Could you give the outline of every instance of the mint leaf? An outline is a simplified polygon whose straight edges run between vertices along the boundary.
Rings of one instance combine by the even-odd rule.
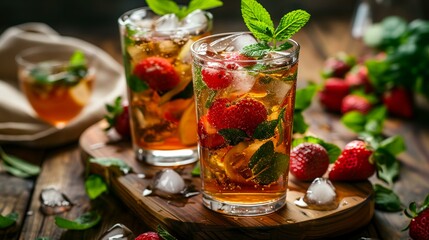
[[[22,175],[18,177],[24,177],[37,176],[40,172],[41,171],[40,167],[27,162],[15,156],[6,154],[2,148],[0,146],[0,155],[6,165],[8,165],[6,170],[8,170],[8,168],[11,174],[17,173],[19,176],[18,172]]]
[[[405,147],[404,139],[400,136],[394,136],[386,139],[381,142],[379,148],[382,148],[394,156],[395,156],[402,152],[406,150],[406,145]]]
[[[194,176],[198,177],[200,176],[201,168],[200,170],[200,165],[199,160],[195,165],[191,172],[191,175]]]
[[[157,231],[157,232],[163,240],[178,240],[173,236],[166,230],[159,225],[158,224]]]
[[[310,14],[302,10],[297,10],[290,12],[285,15],[282,17],[278,26],[275,30],[274,33],[274,38],[278,41],[286,40],[290,38],[297,32],[308,22],[310,18]]]
[[[315,84],[310,84],[303,88],[301,88],[296,90],[295,105],[295,111],[301,111],[306,109],[311,105],[312,101],[313,98],[318,89],[318,86]]]
[[[293,124],[293,133],[297,133],[304,134],[307,130],[309,126],[305,121],[304,116],[303,116],[301,111],[297,111],[294,113]]]
[[[277,118],[276,120],[266,121],[263,122],[258,125],[255,130],[253,134],[253,138],[261,140],[270,138],[274,136],[275,134],[275,129],[277,126],[279,121]]]
[[[92,163],[95,163],[104,166],[109,167],[114,166],[112,167],[117,167],[125,174],[126,174],[132,171],[132,168],[126,163],[121,159],[117,158],[104,158],[99,157],[101,158],[91,158],[88,160]]]
[[[241,51],[242,54],[250,57],[261,58],[267,54],[271,49],[269,45],[267,43],[263,42],[259,43],[258,43],[245,46]]]
[[[198,9],[202,10],[206,10],[222,6],[223,4],[223,2],[219,0],[191,0],[188,7],[186,15]]]
[[[132,74],[127,79],[127,84],[132,91],[137,92],[141,92],[146,90],[150,88],[149,87],[146,82],[142,80],[138,77],[137,76]]]
[[[229,145],[234,146],[243,141],[246,139],[250,138],[249,137],[243,130],[239,129],[230,128],[228,129],[222,129],[217,132],[221,135],[222,135]]]
[[[270,15],[264,7],[255,0],[241,0],[241,10],[243,19],[245,24],[252,33],[258,40],[263,41],[271,41],[273,37],[274,31],[274,25],[271,19]]]
[[[0,216],[0,229],[6,228],[11,226],[16,223],[16,222],[18,218],[18,213],[13,212],[5,216],[1,215]]]
[[[88,212],[83,214],[79,217],[72,221],[61,217],[56,216],[55,219],[55,224],[59,227],[64,229],[75,230],[85,230],[90,228],[98,224],[101,219],[101,217],[98,213],[94,212]]]
[[[151,10],[157,14],[159,15],[163,15],[171,13],[177,13],[181,10],[180,9],[177,3],[171,0],[146,0],[146,2]]]
[[[108,188],[102,177],[98,175],[92,174],[94,175],[89,175],[89,176],[85,181],[85,188],[88,195],[90,199],[95,199],[103,193],[108,191]]]
[[[402,204],[399,198],[392,190],[382,186],[383,185],[376,184],[372,187],[374,187],[375,197],[375,205],[376,209],[384,211],[393,212],[401,211],[402,209]]]
[[[400,165],[394,155],[382,148],[378,148],[373,154],[371,157],[375,159],[375,163],[377,168],[377,174],[378,178],[384,181],[390,185],[393,184],[394,180],[398,178],[400,170]]]
[[[365,115],[357,111],[351,111],[349,112],[348,112],[341,117],[341,122],[348,128],[357,133],[362,132],[364,131],[366,122],[367,122],[367,119]]]

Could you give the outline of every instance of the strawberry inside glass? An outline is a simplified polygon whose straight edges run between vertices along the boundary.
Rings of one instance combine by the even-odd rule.
[[[181,20],[174,14],[158,15],[148,8],[140,8],[125,13],[119,20],[122,44],[123,57],[128,89],[129,106],[133,144],[137,154],[137,158],[153,165],[164,166],[171,166],[191,163],[197,161],[196,154],[197,138],[195,109],[192,79],[190,46],[196,40],[210,33],[212,17],[208,12],[197,10],[190,13]]]
[[[213,210],[232,215],[258,215],[272,212],[284,206],[286,195],[296,86],[299,46],[294,40],[288,40],[291,47],[286,50],[269,52],[261,58],[244,56],[241,50],[246,46],[258,42],[250,33],[230,33],[210,36],[202,39],[192,45],[194,86],[197,108],[199,145],[203,198],[204,205]]]

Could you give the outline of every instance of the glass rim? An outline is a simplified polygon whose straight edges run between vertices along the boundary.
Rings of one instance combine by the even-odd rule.
[[[146,30],[150,32],[167,34],[168,33],[174,33],[178,31],[187,31],[191,32],[193,30],[197,30],[201,25],[202,24],[196,25],[198,26],[186,27],[178,27],[172,30],[163,30],[159,31],[155,30],[151,27],[144,27],[138,26],[135,22],[131,22],[133,27],[137,29]],[[128,24],[126,20],[129,19],[132,14],[136,12],[144,10],[144,11],[148,11],[154,14],[156,16],[161,17],[164,15],[159,15],[157,14],[151,9],[147,6],[143,7],[141,7],[132,9],[127,11],[121,15],[118,19],[118,24],[121,26],[125,26]],[[211,30],[212,26],[213,19],[213,15],[209,12],[204,10],[199,10],[204,13],[208,20],[206,28],[205,27],[204,32],[207,32]]]
[[[197,48],[201,43],[206,42],[210,43],[214,41],[207,42],[208,39],[220,39],[223,37],[236,35],[243,34],[249,34],[254,35],[248,31],[238,31],[236,32],[232,32],[220,33],[206,36],[197,40],[192,44],[190,49],[193,57],[202,60],[208,60],[214,62],[225,62],[226,60],[224,59],[212,57],[198,53]],[[279,51],[275,51],[279,53],[286,52],[290,54],[288,55],[281,56],[268,59],[245,59],[227,60],[228,62],[243,63],[241,64],[252,63],[261,63],[273,61],[293,57],[298,55],[300,51],[300,47],[299,43],[295,40],[290,38],[283,41],[285,42],[288,41],[296,48],[292,51],[287,50]]]
[[[35,46],[24,49],[19,52],[15,55],[15,59],[16,63],[22,66],[30,66],[28,67],[34,66],[43,61],[56,60],[67,61],[71,58],[72,54],[76,51],[82,51],[85,56],[87,62],[89,67],[90,67],[95,60],[96,53],[92,50],[80,48],[80,47],[65,45],[49,46],[51,45],[44,45],[40,46]],[[57,58],[53,57],[40,61],[33,61],[28,59],[31,55],[36,54],[40,54],[41,57],[42,55],[48,53],[52,56],[57,55]],[[66,56],[61,54],[65,54],[66,53],[71,53]]]

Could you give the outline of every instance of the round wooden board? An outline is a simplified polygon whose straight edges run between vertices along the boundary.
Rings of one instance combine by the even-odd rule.
[[[286,207],[272,214],[254,217],[238,217],[228,216],[211,211],[203,206],[201,195],[191,197],[185,205],[180,207],[173,205],[169,200],[154,196],[143,196],[142,192],[150,183],[150,179],[142,179],[135,173],[142,173],[149,177],[162,168],[146,165],[136,160],[129,142],[109,144],[104,129],[106,123],[102,121],[87,129],[80,138],[80,146],[82,150],[82,159],[86,162],[89,157],[111,157],[120,158],[133,168],[134,173],[124,175],[111,173],[101,166],[94,164],[90,164],[90,171],[103,175],[110,184],[112,189],[123,202],[131,209],[149,226],[155,229],[160,224],[179,239],[311,239],[331,237],[342,235],[364,226],[369,223],[374,213],[374,203],[372,185],[367,181],[352,184],[334,182],[340,201],[338,209],[330,211],[320,211],[301,208],[292,203],[304,194],[309,184],[290,179]],[[201,180],[197,177],[191,177],[190,172],[194,166],[188,165],[180,169],[184,177],[190,179],[195,186],[199,186]]]

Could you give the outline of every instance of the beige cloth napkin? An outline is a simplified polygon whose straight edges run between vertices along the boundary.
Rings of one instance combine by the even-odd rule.
[[[0,37],[0,143],[12,142],[14,143],[36,147],[51,147],[67,143],[78,140],[81,133],[90,126],[103,118],[105,112],[105,104],[113,102],[116,97],[125,95],[125,82],[122,66],[109,55],[99,48],[87,42],[74,38],[59,35],[55,30],[42,23],[28,23],[20,25],[14,26],[4,31]],[[38,119],[25,97],[21,92],[17,78],[17,67],[15,61],[15,55],[24,49],[35,46],[40,46],[47,45],[54,47],[71,46],[77,46],[82,49],[88,49],[95,52],[99,62],[99,66],[90,103],[84,109],[79,116],[62,129],[58,129]]]

